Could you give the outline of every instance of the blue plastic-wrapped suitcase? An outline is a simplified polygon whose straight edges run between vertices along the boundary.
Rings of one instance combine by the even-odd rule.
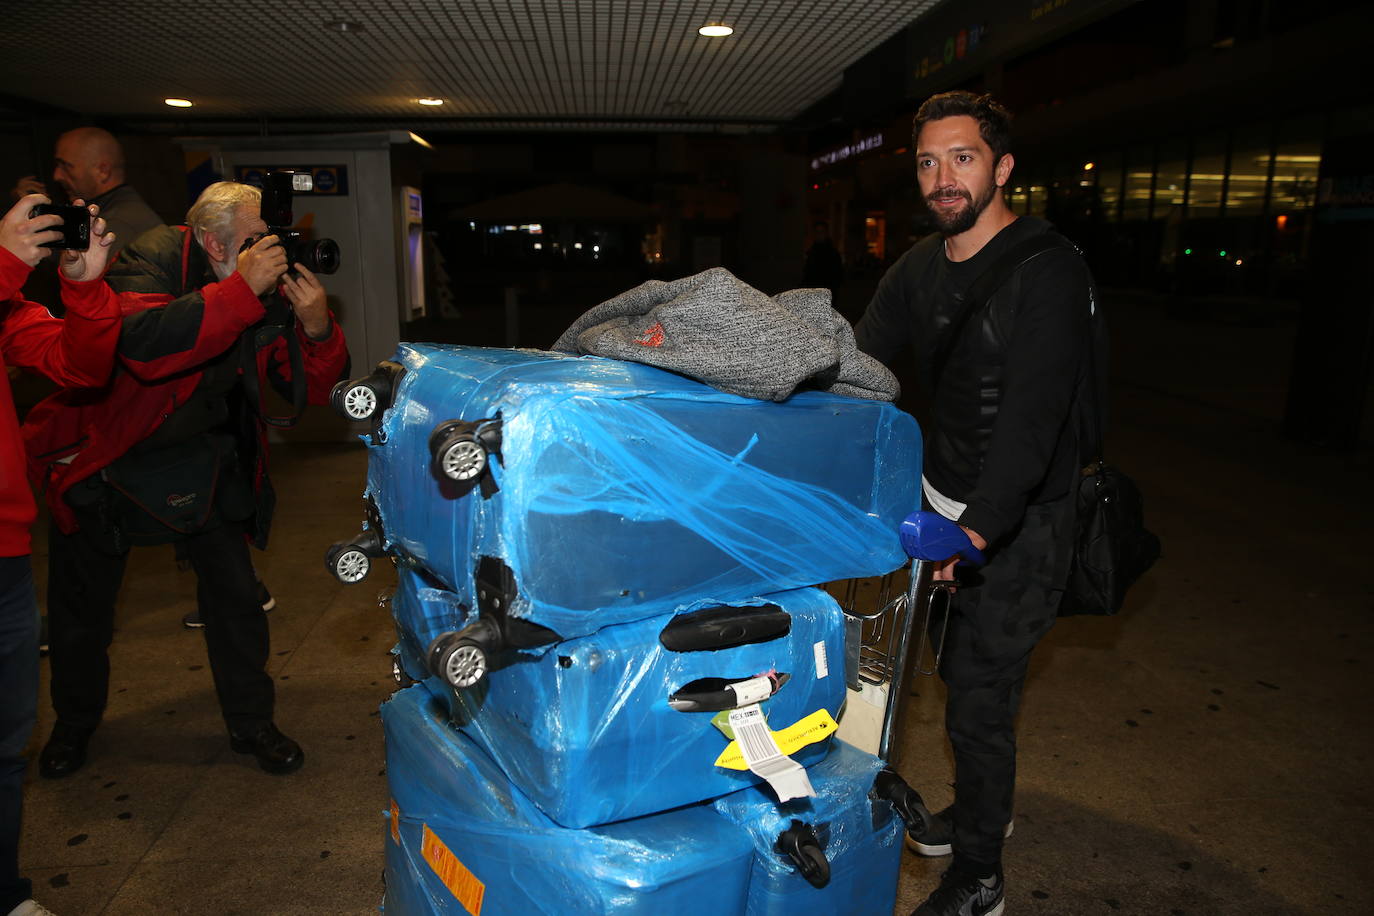
[[[800,914],[851,914],[855,916],[888,916],[894,910],[905,826],[890,802],[875,797],[874,781],[885,762],[836,739],[827,758],[807,770],[817,796],[778,804],[770,792],[760,787],[744,790],[715,800],[713,810],[749,833],[757,851],[748,886],[747,916],[796,916]],[[797,860],[777,853],[782,848],[794,849],[801,845]]]
[[[729,741],[712,720],[720,710],[740,705],[745,689],[762,698],[762,708],[774,732],[796,726],[812,741],[790,755],[804,766],[822,757],[845,698],[843,613],[832,596],[816,588],[795,589],[725,606],[685,607],[678,613],[606,627],[590,635],[493,660],[493,671],[472,687],[457,689],[431,673],[422,653],[446,631],[460,631],[469,621],[453,593],[402,567],[392,605],[399,636],[399,660],[406,673],[448,701],[455,723],[500,765],[510,779],[558,823],[579,828],[633,817],[719,796],[759,782],[751,771],[714,765]]]
[[[500,583],[501,614],[545,628],[550,641],[585,635],[611,624],[639,620],[703,598],[724,603],[765,592],[890,572],[906,560],[896,534],[901,519],[918,507],[921,441],[915,420],[890,404],[808,390],[777,404],[730,395],[682,376],[637,363],[534,351],[406,344],[371,376],[335,389],[341,409],[358,402],[372,419],[367,493],[377,546],[425,567],[471,608],[479,605],[478,580]],[[341,578],[356,576],[355,554],[337,549],[330,555]]]
[[[573,830],[556,825],[506,780],[494,763],[448,722],[448,710],[430,692],[419,686],[397,692],[382,708],[391,809],[386,848],[384,912],[389,916],[496,916],[638,914],[665,916],[708,913],[720,916],[743,916],[754,851],[749,835],[702,805],[596,828]]]

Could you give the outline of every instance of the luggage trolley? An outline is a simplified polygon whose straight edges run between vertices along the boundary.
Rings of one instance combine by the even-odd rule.
[[[939,641],[932,646],[933,662],[929,670],[922,667],[937,602],[944,601],[944,614],[948,613],[949,586],[932,582],[933,564],[955,556],[972,565],[983,565],[984,557],[957,524],[934,512],[921,511],[910,514],[899,528],[900,541],[911,562],[904,570],[907,581],[905,590],[893,597],[900,570],[880,578],[875,612],[859,613],[860,580],[846,580],[840,602],[846,616],[846,672],[848,707],[838,735],[886,761],[887,767],[879,777],[879,790],[896,804],[913,839],[919,840],[932,825],[932,816],[917,791],[908,788],[895,771],[899,749],[896,739],[899,734],[912,670],[924,675],[936,674],[945,630],[943,623],[938,627]]]

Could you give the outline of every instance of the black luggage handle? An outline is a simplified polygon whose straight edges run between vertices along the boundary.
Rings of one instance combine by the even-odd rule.
[[[668,651],[679,652],[714,651],[770,641],[786,636],[790,632],[791,616],[774,603],[758,606],[714,606],[675,616],[660,632],[660,642]]]
[[[777,692],[790,678],[789,674],[782,672],[769,672],[752,678],[729,680],[722,678],[701,678],[684,685],[669,696],[669,707],[681,712],[715,712],[734,709],[767,699]]]

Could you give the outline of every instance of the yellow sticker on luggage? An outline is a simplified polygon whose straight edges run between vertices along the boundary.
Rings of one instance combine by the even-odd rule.
[[[480,916],[485,889],[483,883],[477,879],[432,831],[425,824],[422,839],[422,855],[445,886],[472,916]]]
[[[835,733],[837,724],[829,712],[823,708],[779,731],[771,732],[782,754],[789,755],[806,746],[821,741]],[[714,766],[741,771],[748,769],[737,741],[732,740],[715,761]]]

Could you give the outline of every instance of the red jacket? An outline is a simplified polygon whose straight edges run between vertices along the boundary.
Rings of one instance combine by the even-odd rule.
[[[62,497],[72,484],[106,467],[159,427],[193,392],[202,378],[201,366],[236,346],[242,334],[264,316],[264,306],[237,272],[216,283],[202,252],[185,226],[154,229],[124,250],[109,276],[124,316],[118,350],[119,364],[108,386],[94,392],[62,391],[36,406],[23,424],[32,480],[43,488],[54,520],[65,533],[76,529],[76,520]],[[322,341],[310,341],[297,321],[293,330],[302,345],[309,404],[326,404],[331,388],[347,370],[348,356],[343,333],[331,316],[331,334]],[[263,505],[255,526],[255,543],[265,544],[270,511],[265,424],[254,414],[257,442],[244,444],[254,456],[254,484]],[[278,336],[256,350],[258,377],[267,384],[291,381],[286,337]]]
[[[0,557],[23,556],[30,552],[30,529],[37,511],[25,473],[25,457],[6,365],[38,370],[59,384],[70,387],[100,385],[109,377],[120,327],[117,297],[103,281],[75,283],[62,277],[62,298],[67,310],[65,320],[54,319],[43,306],[22,299],[18,294],[31,269],[6,249],[0,247]]]

